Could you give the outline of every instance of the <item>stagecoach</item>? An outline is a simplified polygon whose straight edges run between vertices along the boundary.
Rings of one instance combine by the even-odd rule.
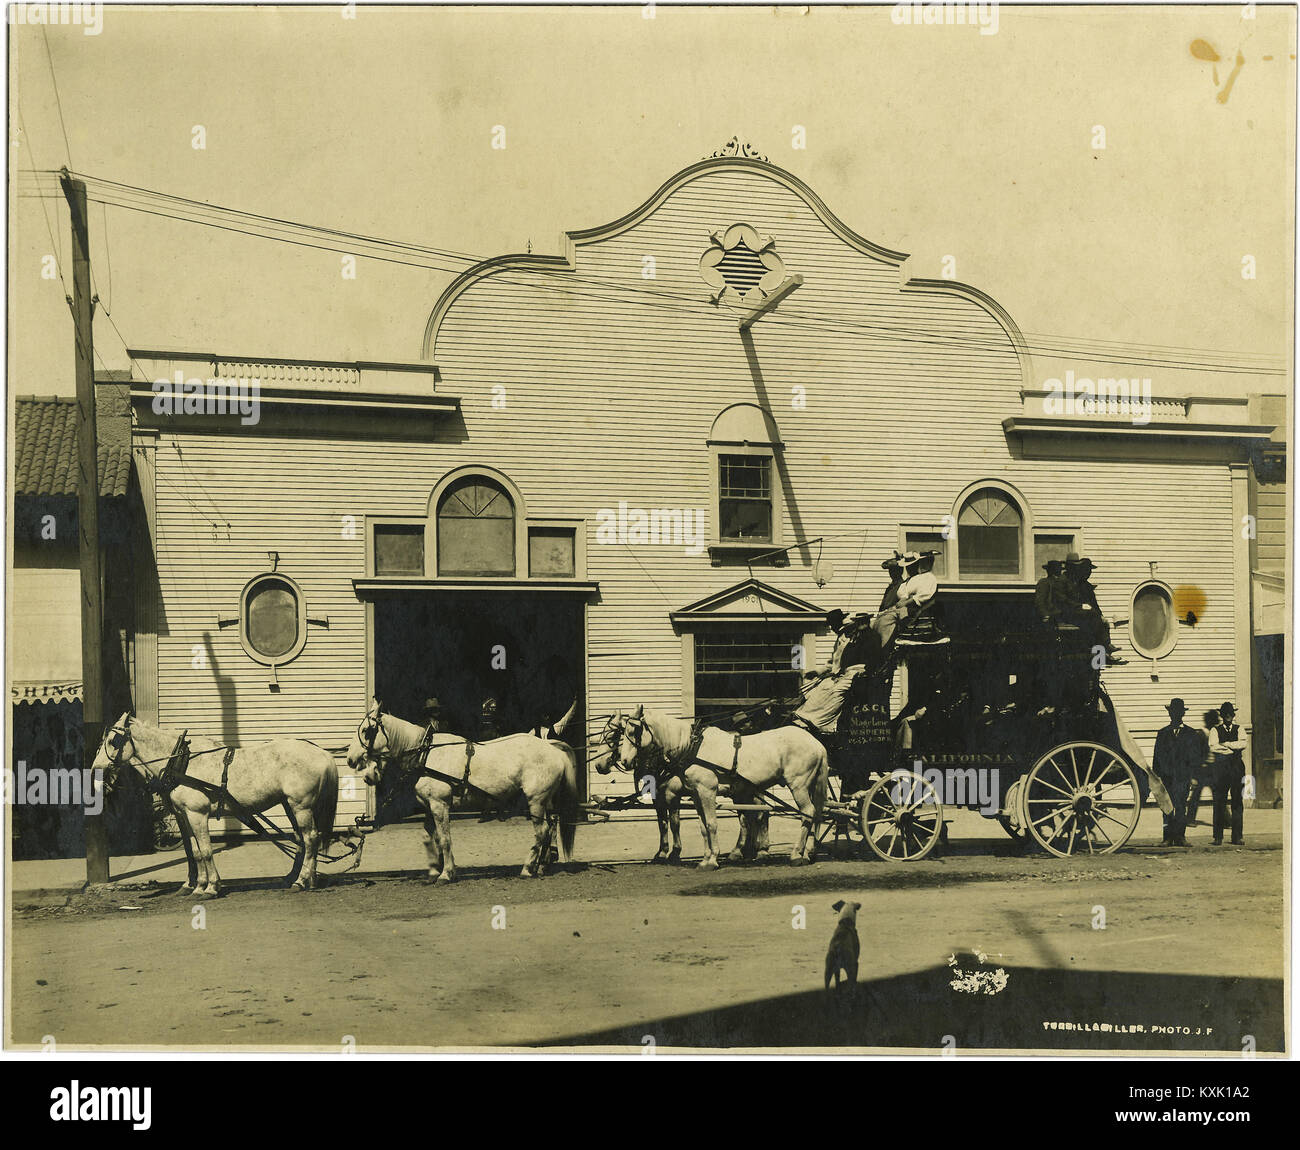
[[[1104,687],[1095,649],[1085,632],[1042,623],[1029,593],[945,591],[922,627],[901,630],[886,657],[858,676],[846,700],[831,752],[831,788],[822,836],[861,838],[862,847],[892,862],[925,858],[946,838],[945,808],[968,807],[997,820],[1013,838],[1060,856],[1116,852],[1132,835],[1153,781],[1140,750],[1129,736]],[[1156,781],[1156,798],[1168,801]]]

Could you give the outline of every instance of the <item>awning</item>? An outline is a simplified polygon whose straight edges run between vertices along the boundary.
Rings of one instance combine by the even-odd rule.
[[[12,704],[81,701],[83,696],[82,682],[13,681],[10,686],[10,696]]]

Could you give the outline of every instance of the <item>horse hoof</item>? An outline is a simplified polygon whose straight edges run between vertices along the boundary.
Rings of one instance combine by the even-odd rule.
[[[177,896],[188,897],[194,894],[194,888],[187,885],[182,885],[177,892]]]
[[[737,849],[738,850],[733,850],[727,854],[726,859],[731,862],[741,862],[745,861],[745,856],[743,852]]]
[[[719,870],[719,864],[716,859],[703,859],[698,865],[698,869],[705,870]]]
[[[802,866],[811,865],[811,859],[800,856],[795,856],[790,859],[790,865],[795,866]]]
[[[291,893],[304,893],[308,888],[306,884],[300,881],[296,881],[290,885],[288,889]]]
[[[448,872],[444,871],[435,881],[439,884],[449,884],[454,881],[454,876]]]
[[[674,850],[667,856],[667,861],[669,865],[680,865],[681,861],[681,854],[680,850]]]
[[[662,852],[660,852],[655,854],[650,861],[653,864],[664,864],[668,862],[668,858],[669,856]]]

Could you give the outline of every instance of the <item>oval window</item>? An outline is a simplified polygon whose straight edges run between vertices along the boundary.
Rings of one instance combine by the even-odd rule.
[[[272,664],[284,662],[294,657],[302,649],[304,638],[305,609],[298,586],[287,578],[270,574],[253,579],[245,589],[242,602],[241,639],[246,652],[256,660]]]
[[[1154,582],[1140,585],[1133,594],[1130,615],[1130,636],[1133,647],[1144,657],[1155,659],[1162,657],[1172,651],[1177,639],[1177,629],[1173,614],[1172,593],[1164,584]]]

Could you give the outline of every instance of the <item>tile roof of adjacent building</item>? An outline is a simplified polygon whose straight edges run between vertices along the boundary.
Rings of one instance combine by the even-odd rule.
[[[77,408],[75,399],[57,396],[18,396],[16,400],[15,436],[15,496],[76,496],[78,483]],[[130,447],[101,445],[98,450],[98,479],[100,497],[124,496],[127,490],[131,461]]]

